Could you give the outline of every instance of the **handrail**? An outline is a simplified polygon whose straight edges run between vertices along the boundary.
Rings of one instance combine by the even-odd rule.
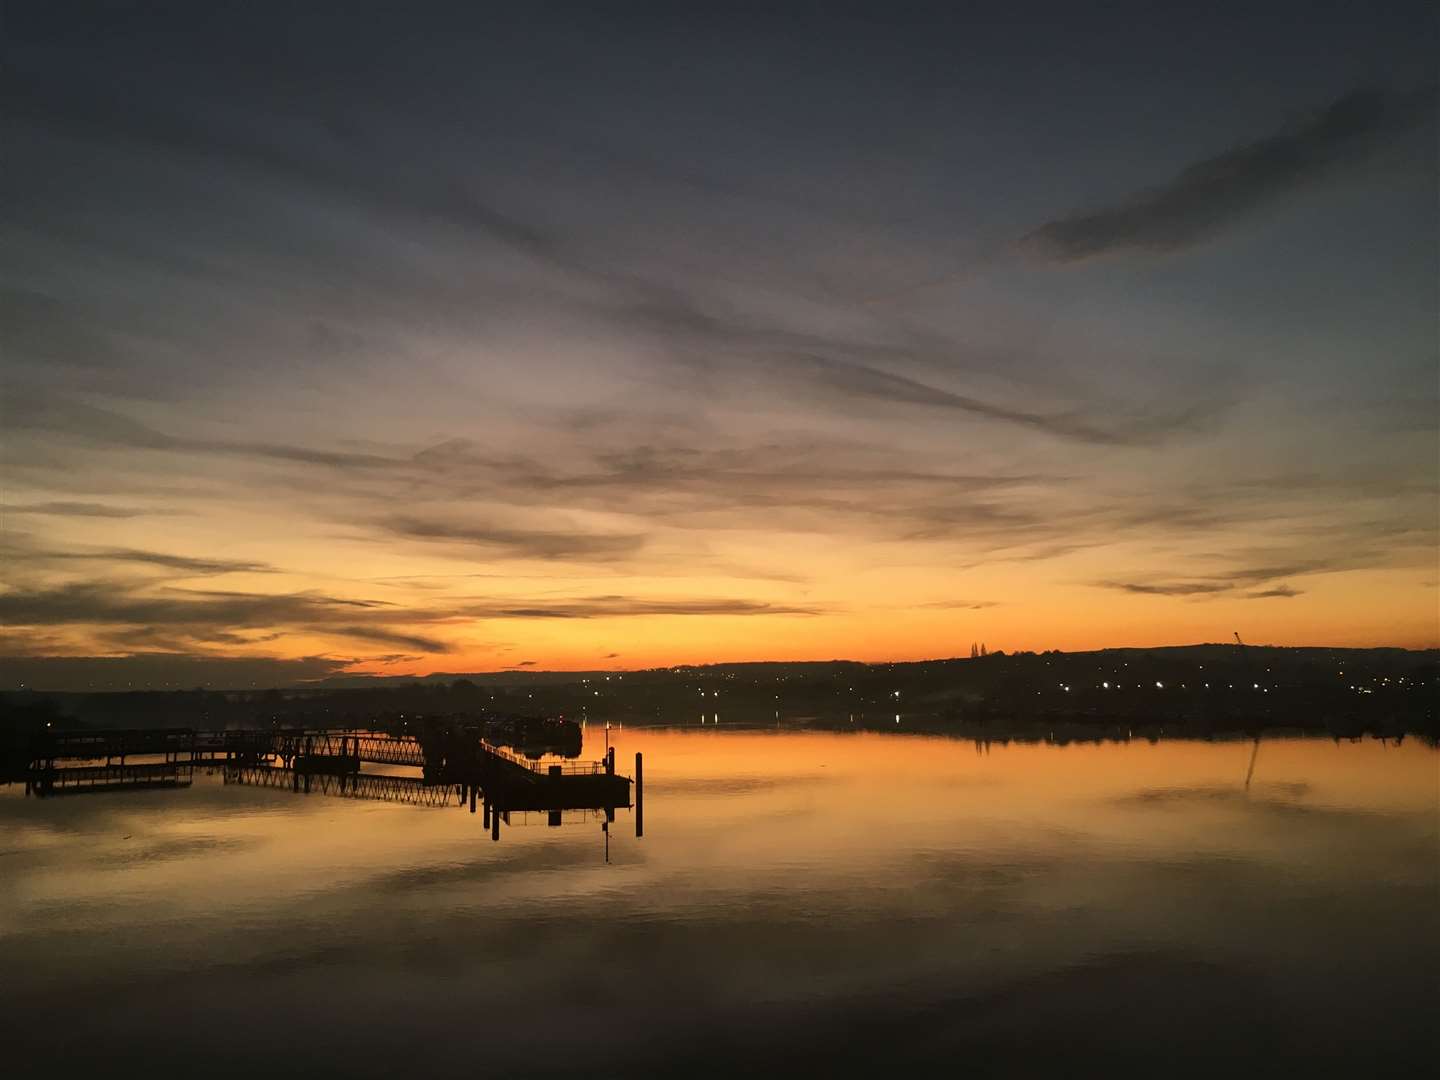
[[[491,743],[481,737],[478,741],[486,752],[524,768],[538,776],[555,775],[554,770],[559,769],[559,775],[596,775],[605,772],[605,763],[601,761],[583,762],[534,762],[509,750]]]

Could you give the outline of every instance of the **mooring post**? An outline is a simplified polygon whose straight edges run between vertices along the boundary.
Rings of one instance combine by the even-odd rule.
[[[471,784],[469,787],[469,812],[473,815],[476,811],[477,798],[475,785]]]
[[[643,838],[643,760],[641,752],[636,752],[635,759],[635,791],[636,813],[636,838]]]
[[[490,828],[491,811],[488,799],[482,799],[482,828]]]
[[[614,747],[609,747],[606,753],[605,766],[607,775],[614,775],[615,751]]]
[[[500,833],[500,814],[498,808],[492,808],[490,814],[491,833],[492,841],[498,841]]]

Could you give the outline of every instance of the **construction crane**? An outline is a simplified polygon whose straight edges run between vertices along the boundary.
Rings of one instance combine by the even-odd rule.
[[[1243,664],[1246,678],[1251,679],[1253,688],[1255,682],[1247,648],[1236,630],[1234,634]],[[1249,791],[1254,771],[1260,743],[1260,734],[1257,728],[1244,786],[1247,793]]]

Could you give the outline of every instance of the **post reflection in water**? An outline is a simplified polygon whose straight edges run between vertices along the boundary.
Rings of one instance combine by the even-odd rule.
[[[1437,955],[1437,751],[1423,744],[1281,739],[1161,743],[982,744],[906,735],[627,729],[610,735],[653,805],[648,831],[636,790],[633,834],[598,815],[605,851],[588,828],[514,828],[498,846],[485,835],[508,811],[437,787],[444,809],[407,805],[414,777],[311,775],[311,798],[296,797],[290,769],[196,769],[191,787],[39,800],[0,787],[0,936],[10,973],[0,991],[16,1075],[64,1075],[143,1058],[147,1065],[243,1076],[285,1069],[363,1076],[406,1074],[423,1067],[472,1068],[482,1038],[487,1075],[837,1071],[860,1060],[932,1072],[946,1061],[983,1074],[1037,1073],[1105,1065],[1194,1074],[1255,1066],[1370,1075],[1421,1069],[1435,1046],[1431,1018]],[[74,1036],[56,1043],[41,1020],[64,1012]],[[220,1038],[240,1017],[265,1040]]]

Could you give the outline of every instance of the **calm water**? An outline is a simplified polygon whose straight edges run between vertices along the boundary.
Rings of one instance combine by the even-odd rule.
[[[1249,742],[991,746],[909,736],[630,730],[615,733],[622,765],[646,752],[645,837],[622,810],[606,841],[599,822],[513,824],[495,844],[469,813],[230,786],[200,774],[190,789],[33,800],[0,787],[0,1016],[7,1073],[22,1076],[110,1073],[408,1075],[441,1068],[449,1075],[831,1073],[867,1066],[948,1075],[1080,1074],[1100,1065],[1189,1074],[1306,1069],[1309,1074],[1402,1075],[1433,1064],[1440,969],[1440,755],[1423,745],[1284,740],[1261,744],[1248,792]]]

